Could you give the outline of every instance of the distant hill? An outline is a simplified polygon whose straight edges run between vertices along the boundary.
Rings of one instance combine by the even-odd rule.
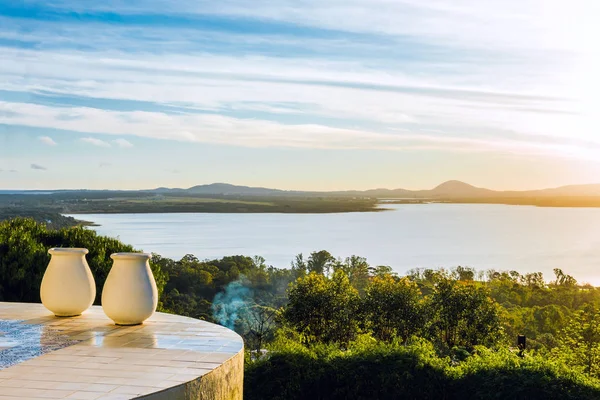
[[[213,183],[215,184],[203,185],[198,185],[187,189],[187,192],[195,194],[214,194],[214,193],[226,195],[279,195],[287,193],[283,190],[258,187],[239,186],[223,183]]]
[[[573,197],[600,197],[600,184],[580,185],[573,185],[549,189],[525,191],[497,191],[478,187],[456,180],[451,180],[429,190],[385,189],[384,188],[361,191],[356,190],[323,192],[309,191],[290,191],[259,187],[240,186],[224,183],[216,183],[204,185],[198,185],[187,189],[169,188],[158,188],[150,191],[161,193],[186,193],[195,195],[248,196],[338,196],[370,197],[402,199],[478,199],[492,198]]]
[[[589,185],[576,185],[566,186],[558,188],[541,190],[537,191],[533,191],[530,193],[538,194],[544,196],[580,196],[584,197],[591,196],[600,196],[600,184],[591,184]]]
[[[117,196],[123,196],[134,193],[149,193],[181,196],[186,194],[203,197],[208,196],[253,196],[274,197],[279,196],[336,197],[361,197],[395,199],[479,200],[492,199],[540,199],[576,197],[581,198],[600,198],[600,184],[574,185],[548,189],[524,191],[498,191],[477,187],[461,181],[452,180],[428,190],[387,189],[383,188],[360,191],[356,190],[323,192],[287,190],[259,187],[242,186],[225,183],[215,183],[203,185],[198,185],[188,188],[169,188],[163,187],[147,190],[57,190],[50,191],[32,190],[0,190],[0,195],[47,195],[52,194],[68,196],[72,195],[101,196],[109,194]]]
[[[449,181],[441,184],[427,193],[424,193],[434,197],[477,197],[490,196],[497,192],[496,191],[476,187],[466,183],[458,181]]]
[[[288,191],[258,187],[239,186],[225,183],[215,183],[211,184],[194,186],[187,189],[158,188],[153,190],[153,191],[161,193],[171,193],[176,192],[193,194],[198,195],[249,195],[253,196],[262,195],[267,196],[304,193],[302,192],[292,191]]]

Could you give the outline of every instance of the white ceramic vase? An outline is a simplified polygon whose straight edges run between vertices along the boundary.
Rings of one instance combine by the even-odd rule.
[[[105,283],[102,293],[102,306],[106,315],[118,325],[134,325],[141,324],[155,312],[158,301],[158,296],[156,283],[149,264],[150,254],[142,253],[116,253],[111,255],[113,265]]]
[[[57,316],[63,317],[79,315],[91,306],[96,296],[96,289],[94,279],[85,257],[89,250],[82,248],[51,248],[48,252],[51,256],[50,262],[44,274],[41,285],[40,293],[42,304]]]

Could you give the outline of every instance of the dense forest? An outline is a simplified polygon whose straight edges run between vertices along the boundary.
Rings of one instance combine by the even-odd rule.
[[[512,398],[519,399],[600,399],[600,288],[580,284],[563,270],[557,270],[549,282],[539,273],[520,274],[516,271],[478,271],[464,267],[447,270],[416,269],[401,278],[388,266],[370,266],[366,259],[356,256],[340,259],[325,251],[316,251],[307,256],[297,255],[288,269],[267,266],[261,257],[230,256],[217,260],[202,260],[190,254],[177,261],[154,255],[151,264],[160,292],[160,310],[212,321],[233,328],[244,337],[246,344],[245,398],[252,399],[371,399],[377,398],[460,399]],[[109,257],[112,252],[133,251],[132,247],[82,227],[54,229],[32,219],[17,218],[0,223],[0,301],[38,302],[40,281],[49,260],[48,247],[88,247],[88,262],[95,276],[99,294],[112,263]],[[527,349],[517,348],[517,335],[527,335]]]

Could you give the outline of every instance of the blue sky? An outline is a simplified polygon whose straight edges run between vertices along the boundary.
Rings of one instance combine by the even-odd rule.
[[[477,185],[501,189],[539,188],[574,183],[600,182],[600,118],[596,111],[599,88],[600,52],[594,38],[600,33],[595,20],[600,11],[598,1],[487,0],[483,3],[464,0],[300,0],[212,1],[20,1],[0,0],[0,188],[114,188],[183,187],[214,182],[316,190],[386,187],[429,188],[448,179],[461,179]]]

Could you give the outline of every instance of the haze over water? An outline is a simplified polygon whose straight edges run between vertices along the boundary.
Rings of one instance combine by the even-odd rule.
[[[542,271],[547,281],[554,277],[552,270],[559,267],[579,281],[600,285],[600,208],[542,208],[523,206],[442,204],[419,205],[385,205],[393,211],[374,213],[307,214],[224,214],[208,213],[186,214],[94,214],[73,216],[100,224],[93,228],[100,234],[115,237],[142,250],[177,259],[188,253],[202,259],[217,258],[230,255],[263,256],[268,264],[281,268],[288,267],[296,254],[325,249],[337,257],[359,255],[367,258],[371,265],[389,265],[401,275],[411,268],[424,267],[428,268],[468,266],[478,269],[516,270],[521,273]]]

